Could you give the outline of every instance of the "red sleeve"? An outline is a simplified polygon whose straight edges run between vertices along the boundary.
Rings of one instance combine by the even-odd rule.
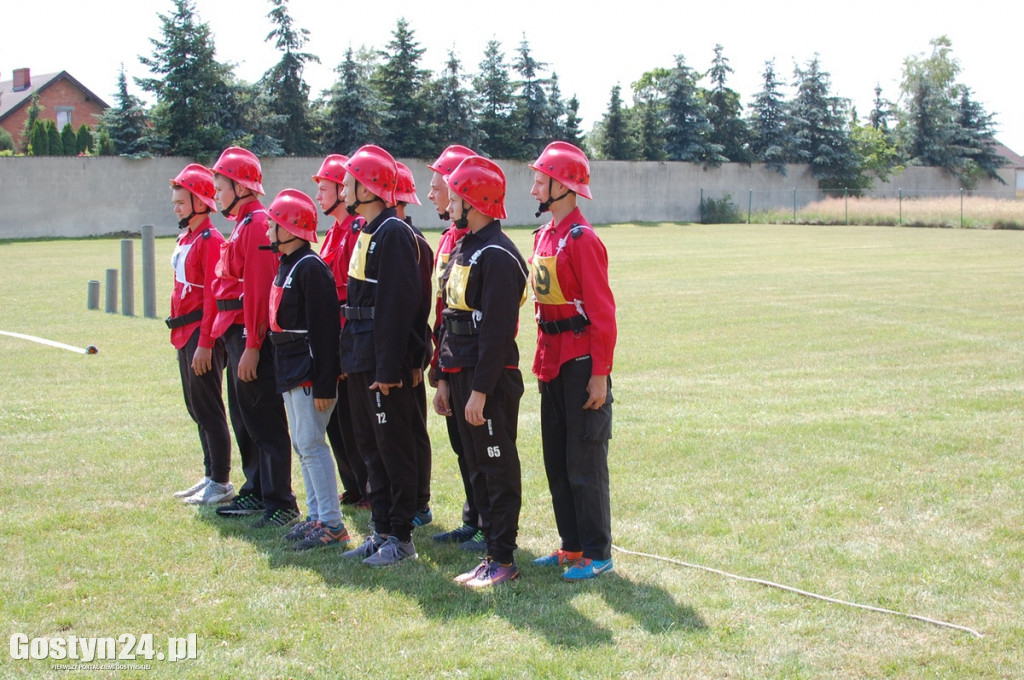
[[[588,234],[574,244],[573,257],[578,266],[576,270],[582,290],[583,308],[591,323],[589,330],[593,375],[607,375],[611,373],[617,333],[615,314],[615,304],[608,277],[608,259],[605,245],[593,234]]]
[[[267,332],[269,321],[269,304],[270,290],[278,268],[278,256],[268,250],[259,250],[260,245],[270,245],[266,233],[267,226],[265,218],[260,219],[261,215],[253,218],[246,228],[242,237],[244,241],[245,265],[243,280],[244,325],[246,330],[246,348],[260,348]]]
[[[211,228],[211,237],[206,239],[200,238],[203,249],[202,255],[203,261],[203,300],[202,304],[203,316],[200,326],[200,333],[198,343],[199,347],[210,348],[214,346],[215,340],[212,336],[212,328],[217,314],[216,299],[214,293],[214,287],[217,277],[215,272],[220,256],[223,239],[212,236],[216,232]]]

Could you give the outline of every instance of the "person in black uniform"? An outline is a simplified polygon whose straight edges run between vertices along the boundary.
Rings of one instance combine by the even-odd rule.
[[[456,577],[455,581],[473,588],[487,587],[518,578],[519,571],[514,559],[521,502],[521,468],[516,442],[519,405],[524,390],[516,341],[520,307],[525,299],[527,265],[515,245],[502,230],[499,219],[504,217],[505,178],[498,164],[477,155],[463,160],[446,179],[449,189],[449,211],[458,224],[470,228],[453,253],[444,282],[444,303],[439,355],[441,372],[434,403],[437,413],[456,416],[469,470],[474,502],[481,515],[487,543],[486,557],[473,569]]]
[[[347,302],[343,312],[346,320],[341,335],[341,362],[349,391],[357,446],[367,465],[371,514],[375,530],[362,545],[343,554],[348,558],[361,558],[368,566],[388,566],[417,555],[411,535],[416,510],[419,473],[418,442],[426,437],[425,424],[417,406],[412,377],[426,351],[424,331],[420,321],[422,292],[419,265],[419,246],[412,228],[396,216],[394,206],[398,171],[396,162],[386,150],[368,144],[356,151],[345,165],[344,196],[348,210],[367,219],[350,261]]]

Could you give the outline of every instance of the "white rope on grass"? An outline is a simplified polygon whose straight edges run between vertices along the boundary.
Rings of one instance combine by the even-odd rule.
[[[741,576],[713,568],[686,562],[658,555],[628,550],[613,544],[613,549],[624,554],[648,558],[666,562],[693,569],[701,570],[739,581],[753,583],[794,593],[806,597],[834,604],[842,605],[874,612],[907,618],[938,626],[966,632],[980,639],[984,636],[974,629],[922,616],[833,598],[766,580]]]

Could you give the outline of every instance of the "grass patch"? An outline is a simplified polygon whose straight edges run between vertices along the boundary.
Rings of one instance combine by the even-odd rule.
[[[435,522],[415,536],[421,559],[384,571],[341,562],[335,551],[297,555],[283,549],[278,534],[180,505],[169,493],[193,481],[201,463],[194,428],[183,409],[174,356],[162,321],[86,311],[86,282],[120,263],[118,240],[3,243],[1,329],[99,348],[98,356],[79,355],[3,336],[0,403],[0,551],[0,602],[8,632],[36,637],[152,634],[159,640],[197,633],[198,659],[173,664],[152,660],[152,671],[108,674],[116,677],[658,678],[1008,678],[1024,667],[1024,627],[1020,622],[1024,552],[1024,302],[1024,240],[1016,232],[786,226],[621,225],[598,230],[608,246],[620,328],[615,370],[616,420],[610,455],[615,544],[856,601],[951,621],[983,632],[983,640],[925,624],[843,608],[616,552],[614,575],[586,584],[567,584],[529,560],[554,548],[557,541],[540,453],[537,393],[528,388],[521,409],[520,436],[524,489],[519,556],[523,579],[488,593],[469,592],[450,583],[474,558],[428,538],[459,520],[461,487],[440,419],[433,416]],[[0,677],[46,677],[53,661],[11,660],[0,663]],[[534,334],[524,307],[520,345],[528,370]],[[159,315],[165,316],[172,276],[159,270]],[[345,516],[357,539],[367,527],[365,511]],[[174,241],[157,240],[157,263],[167,263]],[[529,253],[530,231],[512,230],[512,238]],[[293,488],[303,489],[296,461]]]
[[[899,198],[857,197],[834,197],[812,202],[798,209],[795,215],[792,209],[778,208],[753,213],[751,219],[754,223],[777,224],[845,225],[934,227],[984,229],[1024,229],[1024,200],[1002,200],[990,197],[967,195],[961,200],[959,196]]]

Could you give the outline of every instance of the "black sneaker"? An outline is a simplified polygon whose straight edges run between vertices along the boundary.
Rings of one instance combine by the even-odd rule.
[[[253,494],[247,494],[236,496],[231,503],[217,508],[216,513],[222,516],[234,517],[257,514],[265,511],[264,503],[257,497]]]
[[[477,528],[473,526],[464,524],[460,527],[450,531],[433,535],[432,540],[441,543],[462,543],[473,538],[477,532]]]
[[[297,521],[301,515],[297,509],[288,508],[280,509],[264,511],[264,515],[254,522],[252,526],[257,529],[271,526],[283,528],[289,526]]]

